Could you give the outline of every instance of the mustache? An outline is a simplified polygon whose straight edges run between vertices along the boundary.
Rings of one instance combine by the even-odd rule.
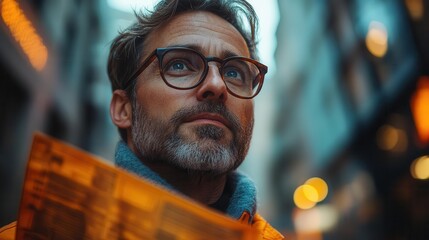
[[[234,114],[229,111],[223,103],[203,102],[191,107],[186,107],[181,109],[175,113],[171,119],[171,122],[176,126],[185,121],[185,119],[190,117],[190,116],[202,113],[214,113],[219,115],[226,119],[230,124],[233,132],[238,132],[241,128],[238,117]]]

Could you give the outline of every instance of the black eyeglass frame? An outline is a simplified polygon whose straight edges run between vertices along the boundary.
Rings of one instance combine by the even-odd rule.
[[[250,58],[239,56],[234,56],[223,59],[218,58],[209,56],[209,57],[204,56],[203,54],[193,49],[184,47],[170,47],[168,48],[157,48],[144,60],[142,64],[137,70],[129,79],[126,83],[128,86],[124,89],[128,89],[132,84],[128,84],[135,80],[157,57],[159,64],[159,68],[160,74],[165,84],[172,88],[180,90],[185,90],[192,89],[196,87],[202,83],[205,79],[207,75],[209,69],[208,62],[214,61],[220,63],[219,71],[221,70],[226,63],[232,60],[243,60],[251,63],[255,65],[258,69],[259,73],[254,80],[260,81],[256,90],[252,96],[244,97],[246,96],[241,96],[231,91],[222,76],[222,80],[223,80],[228,92],[232,95],[238,98],[245,99],[251,99],[255,97],[260,91],[262,87],[264,80],[265,75],[268,70],[267,66],[257,61]],[[162,66],[162,62],[165,54],[173,50],[183,50],[190,51],[200,56],[204,63],[204,70],[199,80],[193,85],[189,87],[177,87],[171,84],[165,79],[163,70]]]

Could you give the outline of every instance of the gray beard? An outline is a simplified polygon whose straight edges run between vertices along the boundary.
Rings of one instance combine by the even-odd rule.
[[[252,134],[253,126],[253,116],[250,120],[248,126],[241,127],[238,120],[234,115],[229,112],[223,104],[217,104],[206,102],[190,108],[184,108],[175,113],[172,118],[168,121],[150,118],[141,105],[134,101],[133,106],[133,123],[131,133],[132,139],[140,157],[146,161],[151,161],[162,162],[186,171],[217,175],[231,171],[237,168],[243,161],[248,151]],[[186,139],[178,132],[178,128],[185,118],[201,112],[213,112],[221,115],[229,121],[232,125],[231,130],[233,134],[233,140],[228,144],[223,144],[219,141],[223,138],[225,134],[224,129],[211,125],[205,125],[196,127],[192,129],[198,138],[197,142]]]

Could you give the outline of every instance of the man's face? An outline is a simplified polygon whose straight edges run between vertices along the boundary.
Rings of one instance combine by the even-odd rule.
[[[219,65],[215,62],[209,62],[209,71],[204,81],[194,89],[186,90],[177,90],[166,85],[160,76],[158,62],[154,61],[137,79],[135,99],[133,103],[133,120],[131,131],[133,149],[146,161],[160,161],[185,170],[210,172],[214,174],[220,174],[235,169],[243,161],[248,150],[253,128],[253,100],[240,99],[229,94],[218,70]],[[205,12],[191,12],[178,15],[160,28],[151,33],[145,43],[145,53],[142,60],[153,50],[160,47],[185,46],[198,49],[204,56],[214,56],[222,59],[233,55],[250,57],[250,55],[245,41],[238,31],[230,24],[221,18],[213,14]]]

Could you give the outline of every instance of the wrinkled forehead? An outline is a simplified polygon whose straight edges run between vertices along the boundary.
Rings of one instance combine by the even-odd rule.
[[[145,55],[149,54],[153,49],[161,47],[180,46],[192,45],[200,49],[203,54],[212,56],[223,57],[227,53],[241,56],[250,57],[249,50],[245,40],[239,31],[231,24],[222,18],[210,12],[198,11],[194,11],[179,14],[153,31],[148,37],[145,43]]]

